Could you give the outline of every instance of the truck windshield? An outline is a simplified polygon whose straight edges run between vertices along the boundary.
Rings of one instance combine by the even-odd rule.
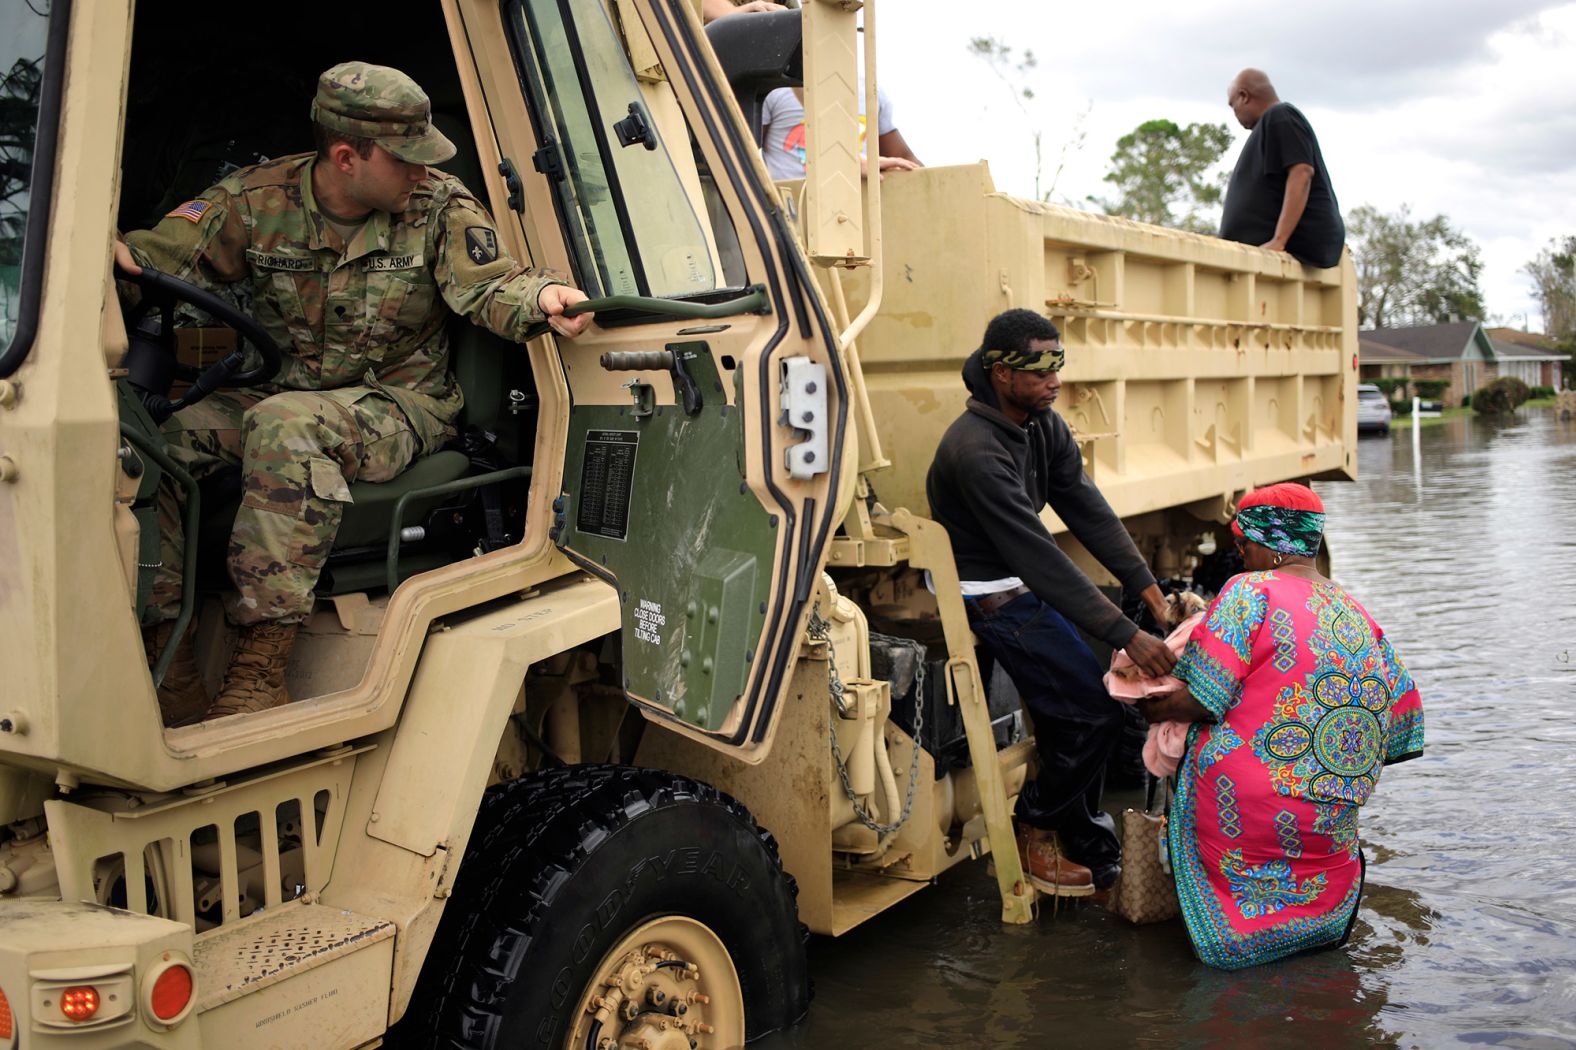
[[[0,350],[9,350],[18,329],[24,303],[24,249],[32,194],[30,188],[42,90],[50,0],[17,0],[0,6]]]
[[[725,215],[711,206],[705,167],[691,147],[681,111],[659,64],[635,72],[605,6],[556,0],[517,0],[509,12],[514,51],[542,147],[533,161],[555,186],[560,219],[574,257],[579,285],[592,296],[627,294],[684,298],[743,283],[742,276],[729,273],[735,234]]]

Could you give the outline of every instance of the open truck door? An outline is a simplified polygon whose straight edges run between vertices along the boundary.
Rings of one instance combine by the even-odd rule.
[[[533,260],[560,268],[592,298],[596,324],[577,341],[562,340],[546,361],[561,379],[558,441],[563,471],[555,482],[538,472],[535,491],[554,497],[551,537],[563,554],[616,587],[621,610],[624,688],[647,714],[751,759],[759,757],[794,656],[840,502],[846,463],[847,380],[829,320],[725,79],[689,6],[675,0],[461,2],[459,25],[486,89],[490,129],[511,194],[493,204],[496,215],[518,214]],[[504,83],[519,85],[518,96],[491,98]],[[513,65],[513,77],[497,76],[501,62]]]

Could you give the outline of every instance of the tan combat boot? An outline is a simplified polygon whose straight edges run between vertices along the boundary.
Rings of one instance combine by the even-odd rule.
[[[196,659],[193,641],[195,629],[190,626],[183,634],[177,646],[172,660],[158,689],[158,701],[164,726],[172,728],[196,723],[205,716],[211,702],[203,683]],[[174,621],[168,621],[142,628],[142,633],[146,656],[151,668],[168,643],[174,629]]]
[[[1067,897],[1092,895],[1095,891],[1092,873],[1089,868],[1072,861],[1063,854],[1055,832],[1035,828],[1020,823],[1017,830],[1017,842],[1022,866],[1031,883],[1047,894]]]
[[[207,713],[208,719],[267,710],[291,702],[284,684],[285,672],[299,623],[264,622],[243,627],[219,696]]]

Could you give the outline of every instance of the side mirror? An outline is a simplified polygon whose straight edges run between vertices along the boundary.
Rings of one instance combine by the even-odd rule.
[[[715,20],[706,26],[707,36],[732,89],[757,147],[761,144],[761,115],[765,96],[775,88],[801,86],[803,82],[802,53],[802,19],[800,11],[791,9],[778,12],[739,14]]]

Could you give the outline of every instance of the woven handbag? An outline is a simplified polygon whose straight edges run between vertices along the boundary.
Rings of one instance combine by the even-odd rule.
[[[1111,889],[1109,909],[1134,924],[1146,924],[1166,921],[1177,917],[1180,910],[1170,863],[1166,829],[1170,782],[1162,777],[1161,803],[1157,812],[1155,801],[1157,778],[1146,777],[1148,786],[1145,811],[1126,809],[1122,815],[1123,862],[1121,875]]]

